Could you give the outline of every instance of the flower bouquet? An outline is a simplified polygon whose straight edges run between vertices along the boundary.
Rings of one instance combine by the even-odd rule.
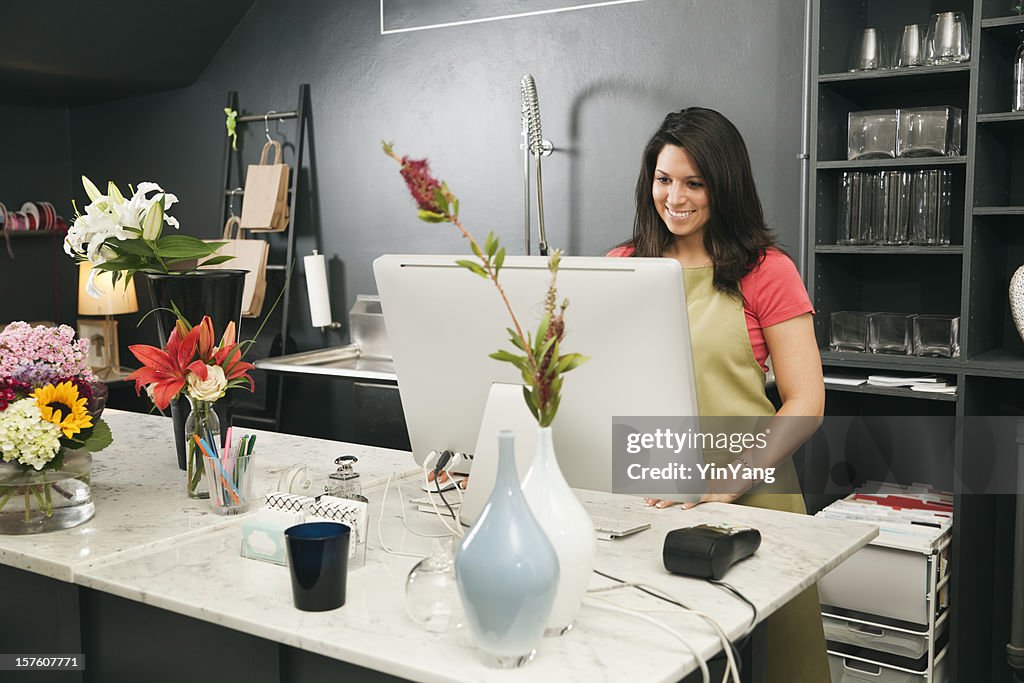
[[[0,498],[0,533],[24,533],[70,527],[88,520],[95,510],[90,498],[91,452],[102,450],[112,441],[110,429],[100,418],[107,396],[106,385],[96,379],[87,366],[89,341],[85,339],[76,340],[74,330],[67,326],[51,328],[14,321],[0,333]]]
[[[154,404],[163,411],[182,393],[188,398],[192,408],[184,429],[188,495],[193,498],[206,498],[210,495],[202,484],[205,470],[199,442],[204,441],[215,451],[221,447],[221,426],[212,405],[225,395],[228,389],[247,385],[250,391],[254,390],[254,382],[247,372],[255,367],[242,359],[241,345],[236,341],[235,322],[229,322],[219,343],[214,345],[215,335],[211,318],[206,315],[199,325],[192,326],[175,310],[178,320],[163,349],[147,345],[130,345],[130,350],[143,367],[130,374],[127,379],[136,381],[137,393],[145,388]]]
[[[111,180],[105,195],[84,175],[82,181],[90,202],[84,213],[78,213],[64,241],[64,251],[78,261],[89,260],[97,271],[111,271],[114,284],[123,276],[128,282],[136,272],[164,274],[194,270],[202,258],[204,265],[216,265],[234,257],[215,254],[224,242],[207,242],[185,235],[162,235],[164,223],[176,229],[180,226],[177,219],[166,213],[177,200],[177,196],[165,192],[157,183],[143,182],[134,190],[130,199],[126,199]]]

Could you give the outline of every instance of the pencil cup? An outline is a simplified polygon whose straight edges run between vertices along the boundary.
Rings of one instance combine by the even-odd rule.
[[[294,604],[297,609],[305,611],[326,611],[345,605],[350,536],[351,530],[349,526],[334,522],[311,522],[297,525],[284,530],[285,535]]]
[[[206,480],[210,494],[209,499],[212,510],[218,514],[227,516],[246,513],[252,506],[252,488],[254,469],[254,454],[231,457],[220,458],[204,457]]]

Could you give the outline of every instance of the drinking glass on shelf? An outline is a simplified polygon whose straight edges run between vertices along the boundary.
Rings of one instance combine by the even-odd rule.
[[[1014,68],[1014,76],[1012,92],[1012,111],[1024,111],[1024,29],[1019,29],[1017,32],[1019,44],[1015,53]]]
[[[904,26],[899,43],[893,58],[893,68],[907,68],[925,65],[925,27],[916,23]]]
[[[913,342],[914,356],[935,356],[949,358],[956,358],[960,356],[959,335],[959,316],[943,315],[916,315],[913,321]]]
[[[927,64],[950,64],[964,62],[970,58],[970,33],[964,13],[958,12],[943,12],[932,15],[926,39],[925,50]]]
[[[922,170],[915,173],[912,181],[910,205],[910,221],[911,243],[919,245],[946,245],[950,243],[950,226],[952,183],[951,171]]]
[[[882,245],[902,245],[908,243],[908,231],[910,211],[910,173],[903,171],[888,171],[883,173],[882,188],[884,209],[878,223],[881,229],[875,232],[875,243]]]
[[[862,208],[858,243],[867,245],[876,244],[880,236],[884,234],[887,213],[886,196],[888,181],[885,172],[864,173],[864,192],[866,196],[862,201]]]
[[[855,351],[864,352],[867,347],[867,314],[863,312],[849,311],[841,311],[830,314],[830,348],[834,351]]]
[[[880,29],[870,27],[859,31],[854,40],[849,66],[849,72],[855,72],[888,68],[889,62],[884,32]]]
[[[865,174],[861,172],[843,172],[840,179],[839,212],[837,226],[836,245],[855,245],[861,243],[861,226],[866,217],[864,210],[865,205],[870,206],[870,198],[865,192]]]
[[[868,350],[872,353],[879,353],[909,355],[912,350],[910,327],[913,315],[898,313],[873,313],[868,316]]]

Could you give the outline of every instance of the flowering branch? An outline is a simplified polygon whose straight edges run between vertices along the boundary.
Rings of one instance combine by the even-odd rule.
[[[489,357],[517,366],[524,382],[524,399],[541,427],[550,426],[557,412],[563,379],[561,375],[576,368],[589,358],[577,353],[561,355],[559,346],[564,336],[564,313],[568,305],[567,299],[557,306],[557,273],[561,256],[561,250],[555,250],[549,258],[548,266],[551,276],[544,307],[545,313],[535,334],[524,334],[498,277],[507,253],[493,232],[489,233],[482,249],[459,219],[459,201],[444,183],[432,177],[427,159],[413,160],[395,153],[392,144],[383,142],[383,151],[401,166],[400,173],[419,209],[418,215],[421,220],[434,223],[448,222],[453,224],[468,241],[478,261],[459,259],[456,263],[477,275],[493,281],[514,326],[508,329],[510,343],[522,354],[502,350],[492,353]]]

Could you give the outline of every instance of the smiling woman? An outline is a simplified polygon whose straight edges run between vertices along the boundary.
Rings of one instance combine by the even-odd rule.
[[[719,448],[704,449],[705,466],[710,472],[752,471],[770,474],[757,483],[743,477],[712,478],[701,502],[730,502],[800,513],[806,512],[790,454],[817,429],[824,406],[824,383],[811,320],[812,306],[793,262],[777,246],[765,223],[745,144],[736,126],[718,112],[698,107],[669,114],[644,149],[636,191],[636,213],[633,238],[608,255],[676,258],[682,265],[700,416],[737,416],[769,419],[764,447],[750,448],[738,454]],[[767,620],[767,681],[821,681],[829,678],[817,593],[812,587]],[[783,405],[777,413],[765,393],[767,356],[771,356]],[[647,504],[667,508],[671,502],[649,498]],[[792,643],[801,643],[799,656],[791,651]]]

